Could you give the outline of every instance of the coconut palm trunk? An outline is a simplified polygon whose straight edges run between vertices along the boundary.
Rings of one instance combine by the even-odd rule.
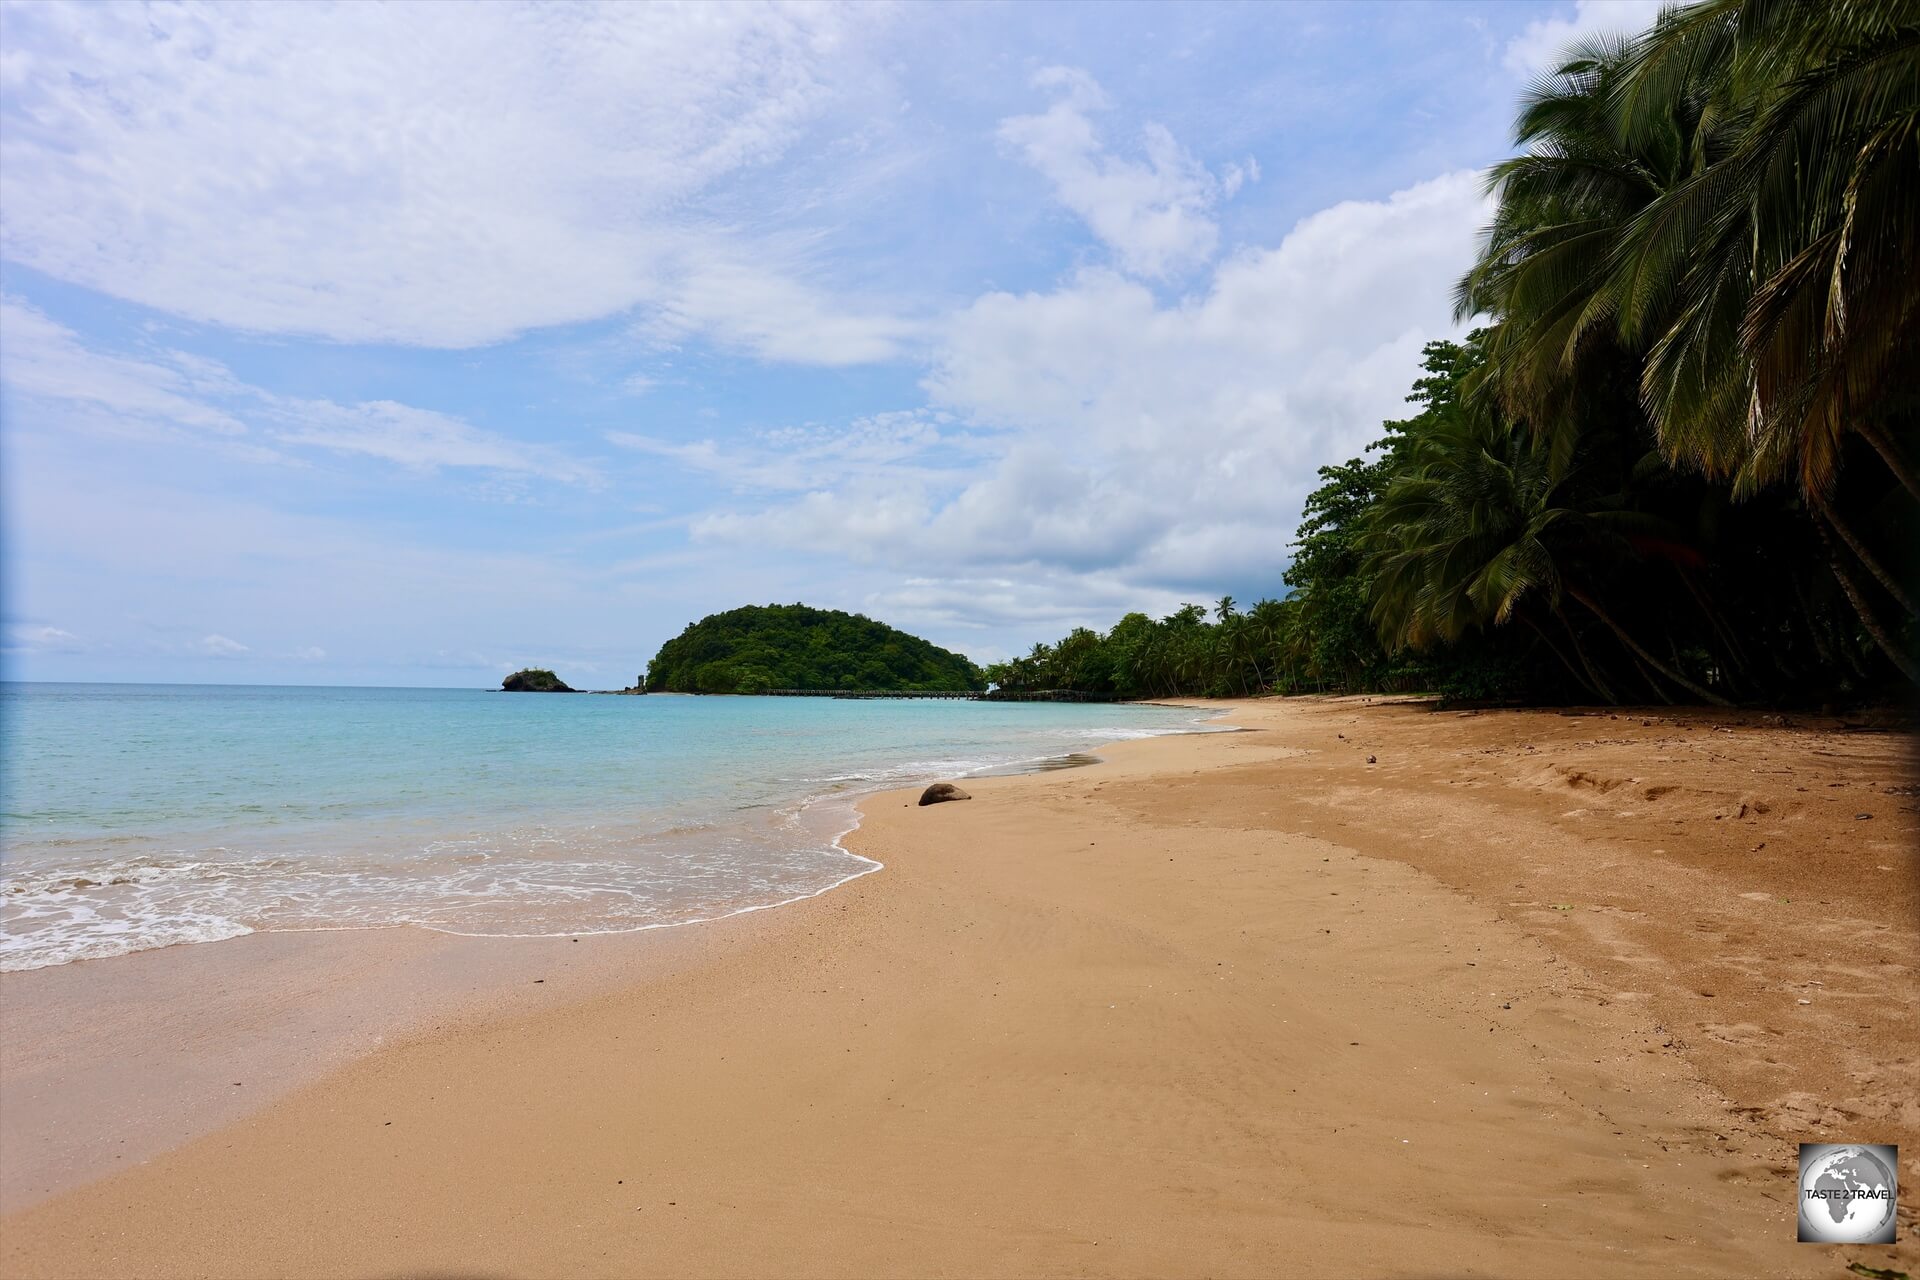
[[[1580,603],[1610,630],[1638,659],[1678,687],[1711,704],[1729,708],[1733,705],[1730,701],[1688,678],[1661,661],[1645,649],[1588,595],[1580,589],[1569,587],[1566,593]]]
[[[1913,684],[1920,685],[1920,665],[1890,638],[1853,580],[1832,540],[1827,522],[1816,519],[1815,525],[1825,547],[1832,572],[1853,607],[1863,626],[1879,648]]]
[[[1920,611],[1913,599],[1898,581],[1878,560],[1833,508],[1825,496],[1816,494],[1811,497],[1815,509],[1873,576],[1906,611],[1912,617],[1920,618]]]
[[[1529,616],[1523,620],[1538,636],[1580,687],[1591,693],[1598,699],[1616,706],[1618,700],[1594,684],[1574,664],[1539,624]]]
[[[1920,498],[1920,480],[1908,466],[1889,437],[1876,425],[1863,424],[1856,427],[1856,431],[1877,453],[1890,471],[1913,497]]]

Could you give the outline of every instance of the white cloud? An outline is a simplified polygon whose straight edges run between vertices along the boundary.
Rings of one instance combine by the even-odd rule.
[[[1504,65],[1516,74],[1529,75],[1550,71],[1572,43],[1596,34],[1629,34],[1648,28],[1670,0],[1574,0],[1572,15],[1533,20],[1520,34],[1509,41],[1504,52]]]
[[[1258,166],[1250,160],[1217,177],[1185,150],[1163,126],[1149,122],[1141,132],[1142,160],[1129,160],[1109,153],[1090,116],[1111,106],[1100,86],[1082,70],[1051,66],[1035,76],[1035,84],[1060,95],[1044,114],[1008,118],[1001,123],[1000,137],[1018,149],[1026,161],[1049,179],[1060,202],[1084,220],[1098,238],[1112,248],[1126,271],[1157,279],[1205,262],[1215,251],[1219,232],[1210,210],[1222,199],[1231,196],[1249,177],[1258,178]]]
[[[7,5],[0,85],[7,106],[0,134],[0,250],[39,271],[175,314],[242,330],[454,347],[491,343],[525,330],[654,306],[778,359],[852,361],[890,354],[891,322],[872,315],[840,316],[805,283],[785,278],[791,263],[707,212],[729,182],[750,182],[839,101],[880,91],[853,38],[885,21],[885,10],[705,5],[305,5]],[[798,336],[756,320],[769,301],[782,318],[809,317],[819,330]],[[732,278],[705,263],[751,261]]]
[[[566,483],[595,484],[597,472],[546,447],[513,441],[446,414],[385,400],[352,404],[280,396],[242,382],[218,363],[177,351],[158,351],[141,358],[97,350],[38,310],[15,299],[0,299],[0,382],[8,393],[78,411],[80,421],[114,434],[153,434],[209,443],[227,453],[259,460],[287,460],[287,446],[306,446],[379,458],[421,471],[453,466],[538,476]]]
[[[674,342],[687,335],[703,335],[721,344],[776,361],[834,366],[884,361],[920,332],[920,326],[876,309],[843,308],[837,300],[785,276],[737,261],[713,259],[700,262],[680,274],[637,332],[655,342]]]
[[[71,632],[57,627],[41,624],[11,623],[5,627],[4,651],[24,654],[39,653],[77,653],[87,648],[80,639]]]
[[[971,631],[1014,626],[1029,635],[1053,637],[1079,625],[1105,630],[1125,612],[1142,609],[1160,617],[1178,607],[1178,593],[1147,589],[1113,574],[1063,573],[1027,567],[1017,574],[911,578],[867,596],[868,611],[906,624]]]
[[[1148,287],[1111,271],[1084,271],[1049,292],[985,295],[953,318],[926,384],[934,400],[954,415],[1003,432],[992,465],[949,480],[857,475],[838,485],[823,483],[784,505],[712,513],[691,525],[696,539],[798,548],[887,566],[937,580],[979,580],[1011,565],[1058,574],[1108,574],[1141,588],[1186,589],[1224,581],[1271,580],[1284,558],[1316,466],[1353,456],[1389,417],[1399,417],[1425,341],[1458,333],[1451,315],[1451,284],[1470,259],[1474,231],[1489,212],[1476,175],[1460,171],[1377,200],[1345,202],[1301,220],[1275,248],[1245,252],[1218,264],[1204,293],[1163,304]]]
[[[747,440],[727,444],[713,439],[673,441],[634,432],[608,431],[605,438],[612,444],[673,462],[687,470],[712,477],[734,489],[796,492],[828,487],[857,477],[895,485],[924,482],[958,474],[956,467],[975,462],[993,448],[990,440],[960,428],[954,415],[925,409],[871,414],[840,428],[813,424],[761,432]]]
[[[194,646],[198,652],[208,656],[221,657],[234,657],[250,652],[249,646],[217,633],[213,633],[205,636]]]
[[[11,298],[0,298],[0,374],[14,392],[89,406],[111,413],[228,436],[246,435],[248,428],[237,417],[209,402],[209,392],[226,390],[230,380],[221,367],[176,352],[159,359],[138,359],[101,353],[86,348],[75,334],[27,304]]]
[[[316,446],[339,452],[372,456],[414,469],[429,471],[444,467],[475,468],[504,472],[522,472],[568,483],[595,483],[599,479],[594,469],[571,461],[550,448],[518,442],[477,428],[453,416],[390,401],[378,401],[344,405],[331,402],[270,397],[267,405],[275,418],[286,424],[275,429],[274,438],[288,444]]]

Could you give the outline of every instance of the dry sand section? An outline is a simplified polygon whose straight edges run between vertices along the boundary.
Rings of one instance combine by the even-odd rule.
[[[918,809],[907,794],[877,798],[851,844],[889,867],[811,903],[713,926],[663,964],[660,938],[623,941],[644,975],[598,993],[545,982],[539,1010],[413,1036],[178,1150],[5,1219],[0,1266],[7,1275],[631,1276],[636,1275],[1843,1275],[1848,1261],[1919,1271],[1909,1208],[1898,1248],[1825,1249],[1793,1243],[1792,1139],[1920,1142],[1914,781],[1904,737],[1696,716],[1459,715],[1349,700],[1236,705],[1233,719],[1254,731],[1124,744],[1095,769],[967,783],[975,800]]]

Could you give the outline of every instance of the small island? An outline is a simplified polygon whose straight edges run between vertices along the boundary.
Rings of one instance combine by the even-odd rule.
[[[501,686],[502,691],[515,692],[563,693],[579,692],[559,679],[552,670],[527,668],[515,672],[504,679]]]
[[[964,656],[861,615],[796,605],[748,606],[702,618],[664,645],[649,665],[644,685],[650,691],[711,694],[757,694],[775,691],[937,692],[962,693],[985,690],[986,680],[979,668]]]

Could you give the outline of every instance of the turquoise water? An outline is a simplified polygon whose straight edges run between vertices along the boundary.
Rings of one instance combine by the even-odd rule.
[[[927,701],[512,695],[466,690],[18,683],[1,685],[0,970],[23,969],[266,930],[412,925],[468,934],[533,935],[622,931],[708,919],[810,896],[876,867],[839,847],[857,794],[906,783],[1041,762],[1112,740],[1194,729],[1201,713],[1171,707]]]

